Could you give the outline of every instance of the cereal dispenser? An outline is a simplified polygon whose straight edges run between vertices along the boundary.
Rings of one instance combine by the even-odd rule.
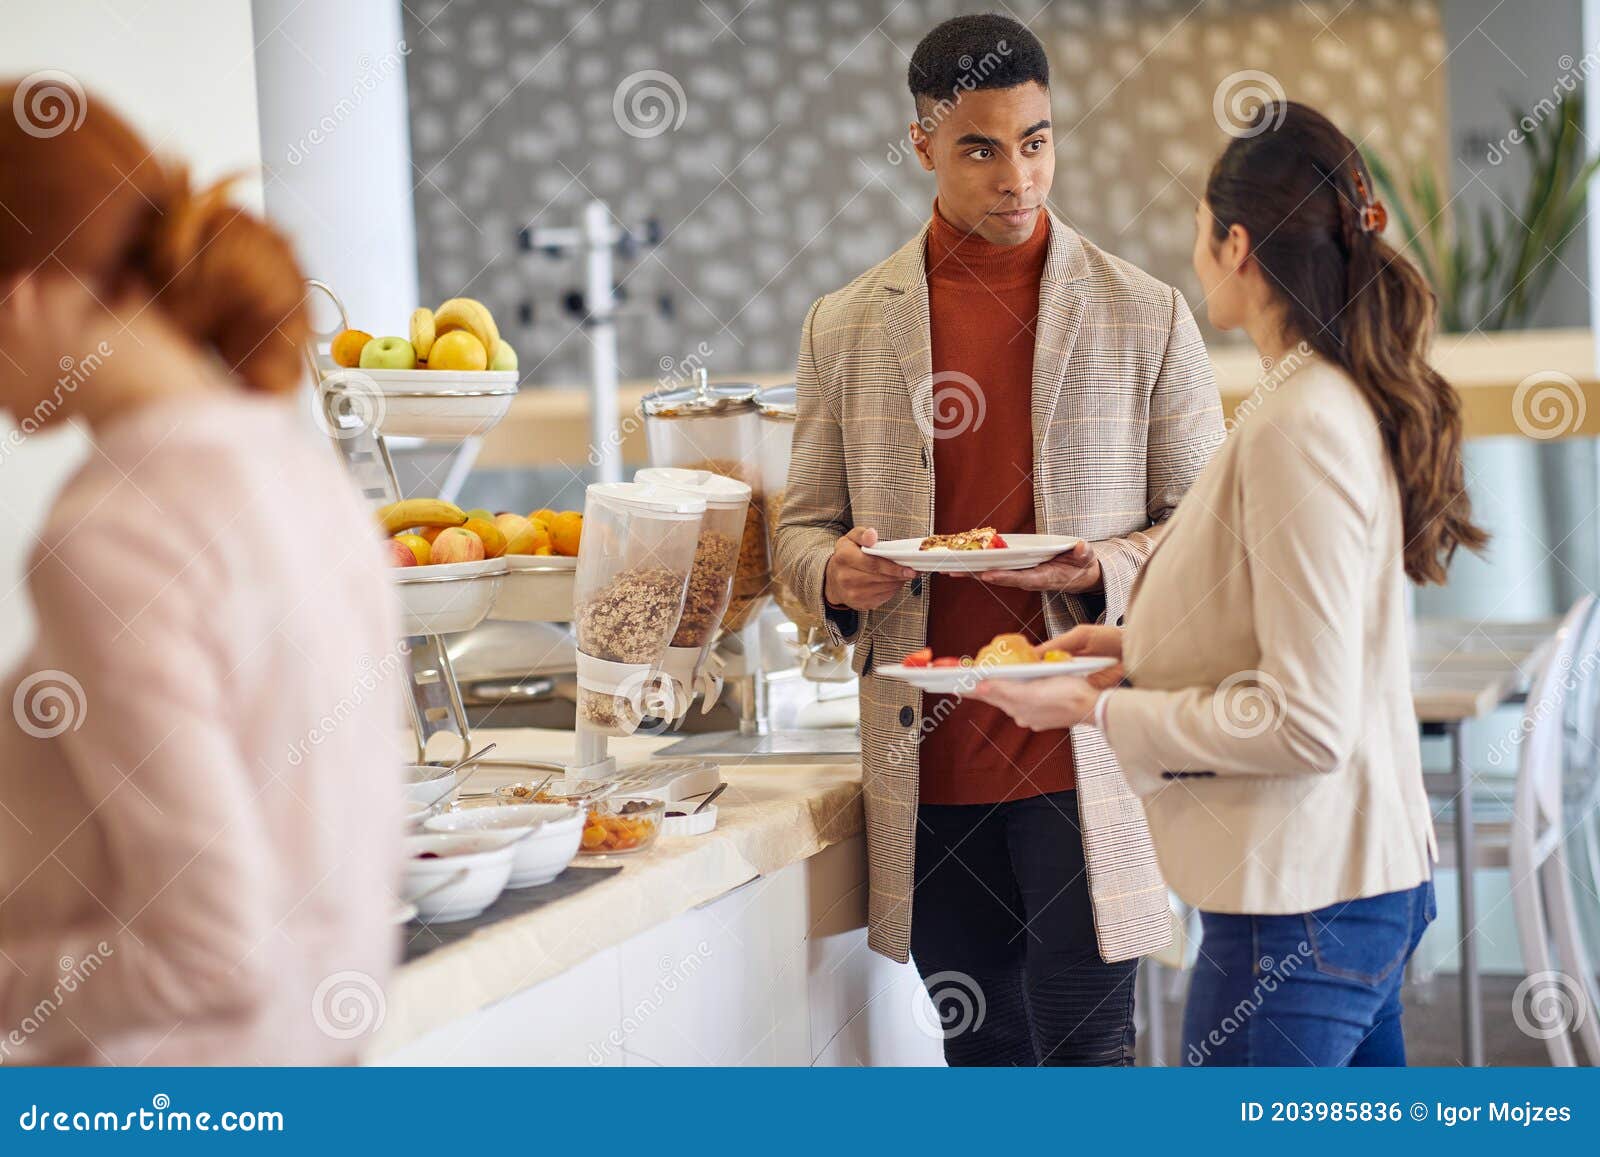
[[[765,602],[770,576],[768,544],[763,522],[764,501],[759,461],[762,430],[754,400],[758,387],[747,383],[709,383],[704,369],[699,369],[693,386],[654,392],[642,400],[651,467],[675,467],[706,471],[743,482],[751,491],[731,597],[721,623],[728,631],[737,631],[748,623]]]
[[[706,666],[734,585],[752,490],[746,483],[707,471],[668,467],[652,467],[636,472],[636,483],[661,485],[703,498],[706,508],[700,530],[682,614],[663,663],[666,675],[671,678],[678,719],[686,715],[695,692],[702,694],[702,713],[709,711],[721,690],[721,681],[709,672]]]
[[[605,736],[632,735],[645,715],[675,718],[676,708],[664,702],[672,683],[660,679],[664,660],[682,615],[706,507],[705,499],[678,489],[640,483],[607,483],[587,487],[583,532],[574,587],[573,620],[577,643],[577,753],[572,769],[576,775],[604,774],[611,764],[605,757]]]
[[[759,391],[756,400],[761,430],[759,461],[765,505],[763,519],[772,556],[776,557],[776,533],[786,492],[796,416],[796,388],[790,384],[770,387]],[[774,576],[770,589],[777,605],[796,627],[804,677],[819,682],[848,682],[851,678],[847,651],[831,643],[824,625],[810,608]]]

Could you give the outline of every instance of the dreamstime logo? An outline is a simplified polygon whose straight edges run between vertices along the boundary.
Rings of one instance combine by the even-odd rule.
[[[1213,99],[1213,116],[1220,129],[1232,136],[1250,138],[1279,127],[1287,116],[1286,94],[1280,82],[1270,74],[1254,68],[1235,72],[1224,78],[1215,91]],[[1272,116],[1261,115],[1270,106],[1272,110]]]
[[[632,734],[650,736],[663,734],[670,729],[678,716],[678,695],[676,682],[669,676],[648,669],[629,674],[612,693],[615,710],[627,716],[626,722],[636,724]]]
[[[986,1017],[986,999],[981,988],[973,977],[960,971],[946,971],[930,975],[924,982],[928,1000],[924,1000],[921,993],[913,989],[913,1018],[920,1031],[933,1038],[947,1040],[981,1028]],[[934,1017],[928,1017],[930,1006]]]
[[[28,75],[17,85],[13,99],[13,114],[24,132],[33,137],[44,139],[56,137],[67,131],[75,131],[83,124],[87,111],[87,98],[81,83],[70,74],[59,70],[42,70]]]
[[[629,1010],[625,1010],[622,1021],[610,1031],[602,1042],[590,1046],[588,1058],[590,1064],[596,1066],[603,1064],[610,1053],[623,1047],[625,1041],[642,1027],[702,966],[713,952],[707,940],[696,943],[695,949],[677,960],[664,956],[659,960],[660,974],[648,993]]]
[[[62,355],[56,365],[61,372],[50,395],[39,399],[31,411],[22,414],[15,425],[0,443],[0,460],[56,417],[66,399],[106,363],[115,351],[108,341],[102,340],[86,354],[77,357]]]
[[[1308,342],[1302,341],[1280,358],[1262,357],[1260,361],[1261,375],[1252,391],[1224,420],[1224,428],[1227,433],[1231,433],[1272,394],[1300,368],[1314,353]]]
[[[13,714],[20,728],[35,739],[51,739],[82,726],[87,710],[86,696],[81,684],[69,673],[54,668],[31,673],[19,683],[13,696]]]
[[[1219,726],[1229,735],[1239,739],[1252,739],[1279,726],[1284,716],[1286,696],[1280,682],[1266,671],[1248,670],[1232,674],[1218,686],[1213,696],[1213,711]]]
[[[981,428],[986,416],[986,397],[980,385],[971,377],[958,371],[941,371],[932,376],[932,429],[922,429],[923,435],[938,439],[958,437],[970,430],[975,431]]]
[[[1515,389],[1512,401],[1513,420],[1524,435],[1539,440],[1555,439],[1575,432],[1581,427],[1586,415],[1586,401],[1582,388],[1573,377],[1558,371],[1539,371],[1523,379]]]
[[[386,1015],[386,998],[382,986],[369,974],[356,970],[334,972],[319,983],[312,996],[312,1018],[318,1029],[330,1038],[343,1041],[374,1033],[382,1026]]]
[[[642,139],[652,138],[682,126],[687,114],[687,99],[682,85],[671,74],[655,69],[648,69],[629,74],[616,88],[613,99],[613,113],[617,124],[628,135]]]
[[[1535,1039],[1548,1040],[1566,1033],[1579,1031],[1587,1018],[1587,1004],[1581,980],[1558,971],[1544,971],[1527,976],[1517,985],[1512,998],[1513,1018],[1518,1028],[1526,1035]]]
[[[299,166],[309,155],[311,150],[331,137],[359,108],[367,96],[402,69],[402,62],[413,51],[403,38],[374,65],[369,54],[364,53],[357,57],[358,76],[347,93],[301,137],[290,146],[284,159],[292,166]]]
[[[994,51],[989,51],[975,61],[971,55],[962,55],[957,62],[962,71],[955,81],[951,98],[943,98],[934,103],[927,113],[918,117],[917,123],[924,134],[931,134],[958,106],[965,94],[974,90],[999,67],[1005,57],[1013,52],[1007,40],[998,39]],[[916,154],[914,144],[909,138],[903,141],[897,140],[890,145],[885,159],[893,166]]]
[[[386,395],[371,375],[355,369],[341,368],[325,376],[313,405],[313,416],[319,428],[333,439],[341,441],[352,439],[368,433],[377,434],[382,426],[386,412]]]
[[[1518,146],[1529,140],[1543,122],[1557,113],[1564,98],[1578,92],[1600,65],[1600,58],[1592,49],[1577,61],[1569,54],[1564,54],[1556,60],[1561,73],[1552,87],[1550,95],[1542,98],[1529,110],[1521,114],[1508,133],[1489,146],[1484,159],[1492,166],[1497,166],[1509,157],[1513,146]]]
[[[657,390],[666,390],[681,385],[692,378],[714,354],[714,347],[702,339],[697,345],[694,351],[678,360],[669,355],[662,355],[658,361],[660,375],[657,380]],[[599,467],[608,451],[617,450],[643,426],[643,418],[637,408],[622,418],[617,428],[607,432],[603,446],[590,445],[588,455],[590,466]]]
[[[78,958],[64,954],[57,960],[58,978],[51,991],[36,1002],[25,1014],[22,1020],[0,1039],[0,1064],[11,1058],[13,1051],[22,1048],[66,1002],[66,998],[79,990],[104,964],[107,958],[116,954],[111,945],[104,940]]]

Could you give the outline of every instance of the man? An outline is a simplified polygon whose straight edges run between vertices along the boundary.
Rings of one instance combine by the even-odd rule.
[[[938,655],[970,655],[996,634],[1018,631],[1037,641],[1082,622],[1120,622],[1135,578],[1170,513],[1223,437],[1217,390],[1191,314],[1178,292],[1094,247],[1046,208],[1055,164],[1045,51],[1018,22],[992,15],[955,18],[934,29],[915,50],[908,76],[918,115],[910,138],[937,191],[930,225],[892,257],[813,306],[805,322],[797,369],[799,414],[786,501],[777,538],[777,570],[825,617],[838,642],[853,641],[862,687],[863,774],[870,857],[869,944],[894,959],[913,958],[934,1000],[981,1006],[944,1045],[950,1064],[1129,1064],[1136,958],[1168,942],[1168,902],[1141,811],[1097,731],[1029,733],[986,704],[929,695],[871,673],[927,645]],[[1029,571],[922,577],[861,550],[878,541],[981,528],[1076,535],[1087,543]]]

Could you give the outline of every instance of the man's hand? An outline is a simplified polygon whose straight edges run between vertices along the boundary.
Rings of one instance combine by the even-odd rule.
[[[874,609],[886,603],[916,572],[885,559],[865,554],[860,547],[875,545],[879,539],[875,528],[856,527],[837,540],[834,551],[826,565],[824,580],[824,598],[830,604],[862,611]]]
[[[973,577],[988,584],[1034,591],[1051,591],[1077,594],[1099,589],[1103,583],[1101,566],[1092,545],[1081,540],[1073,549],[1033,567],[1021,570],[989,570],[976,573]]]

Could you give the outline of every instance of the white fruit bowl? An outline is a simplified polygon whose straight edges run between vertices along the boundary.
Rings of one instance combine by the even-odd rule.
[[[441,440],[457,440],[486,433],[504,417],[517,393],[518,371],[373,370],[327,367],[323,369],[324,389],[343,388],[359,396],[354,404],[379,434]]]
[[[493,620],[549,622],[570,620],[572,612],[574,583],[577,559],[572,557],[555,556],[506,555],[506,574],[489,615]]]
[[[430,833],[406,837],[404,844],[406,859],[401,899],[416,906],[419,920],[435,923],[465,920],[478,915],[498,898],[510,877],[515,850],[501,833],[464,834]],[[417,858],[423,853],[433,853],[437,858]]]
[[[407,636],[448,634],[469,630],[481,623],[494,605],[506,568],[503,558],[482,561],[395,568],[391,572],[402,607],[402,635]]]
[[[408,807],[407,821],[419,821],[425,817],[412,814],[416,808],[424,808],[437,802],[448,794],[447,788],[453,790],[458,781],[458,775],[447,766],[432,764],[406,765],[404,773],[404,794]]]
[[[427,831],[461,833],[494,831],[511,835],[537,828],[534,834],[516,844],[511,874],[506,886],[511,889],[534,887],[554,880],[576,857],[583,827],[583,810],[577,806],[566,804],[530,804],[473,808],[432,817],[423,824]]]

